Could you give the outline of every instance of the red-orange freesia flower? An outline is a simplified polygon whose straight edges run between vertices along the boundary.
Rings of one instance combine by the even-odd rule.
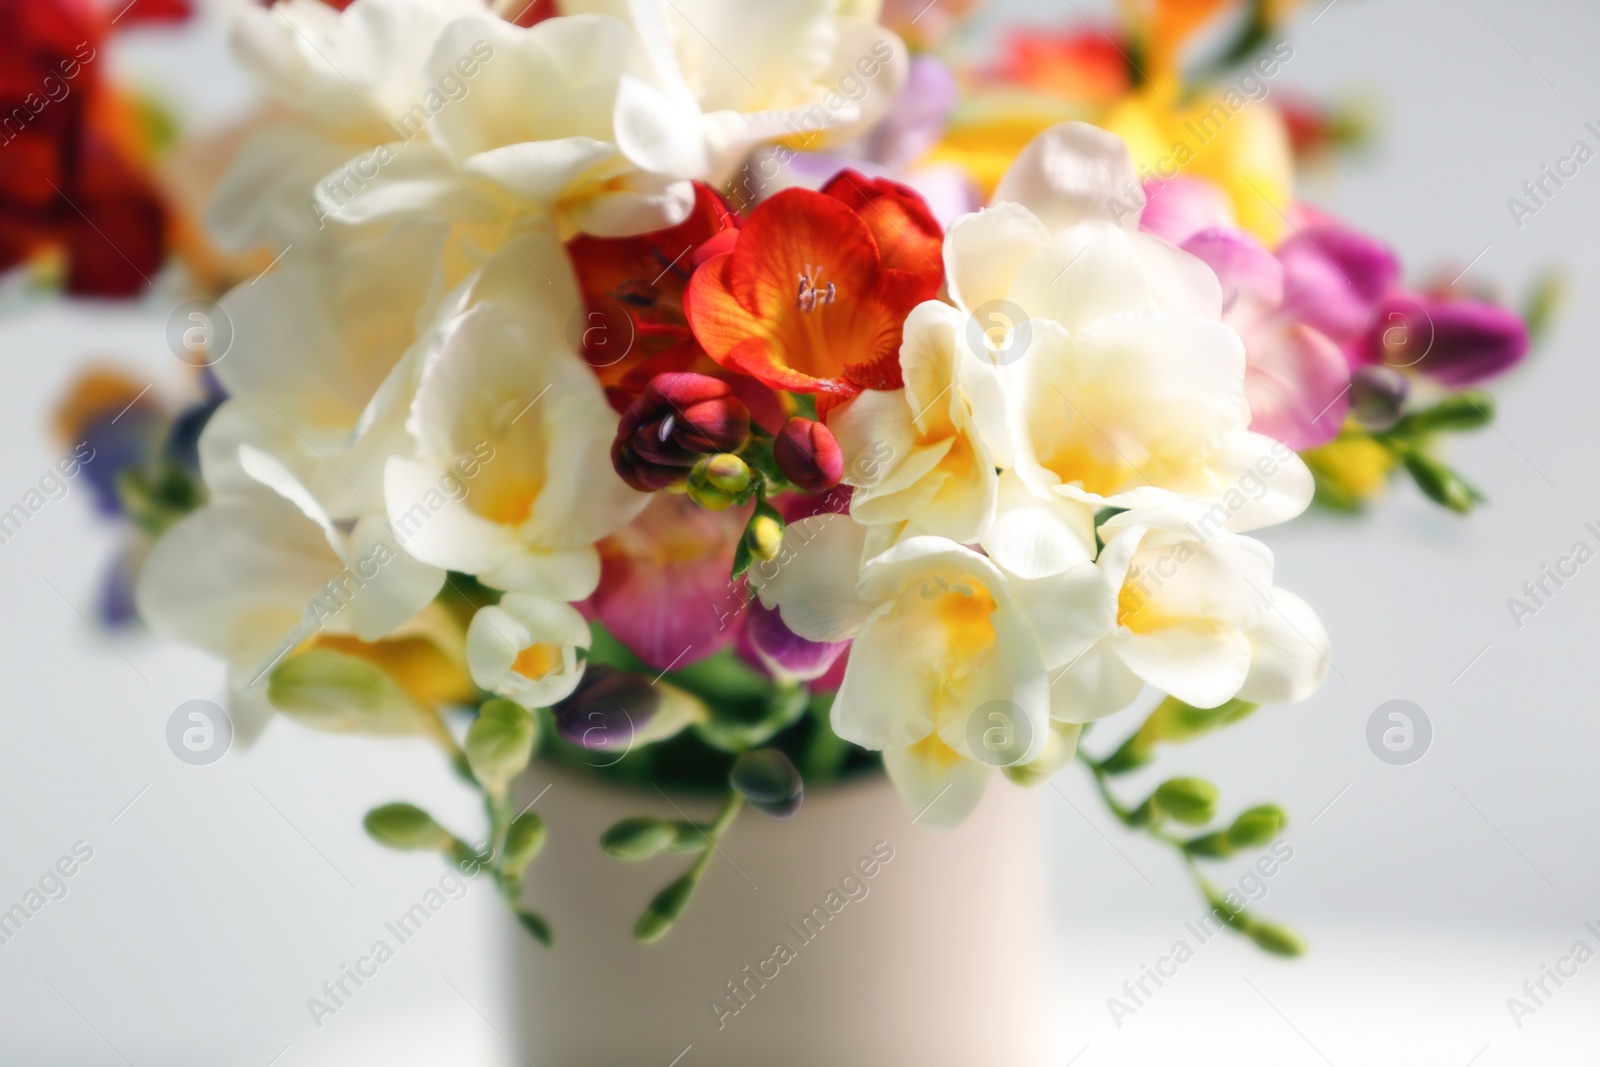
[[[590,365],[621,410],[659,373],[679,371],[714,372],[718,369],[703,355],[684,318],[683,293],[696,264],[718,247],[707,243],[737,224],[725,202],[711,188],[697,183],[695,204],[688,217],[675,227],[624,238],[604,238],[582,235],[569,242],[567,248],[585,303],[582,330],[575,330],[578,353]]]
[[[838,180],[828,193],[791,188],[759,204],[741,230],[730,252],[707,259],[691,280],[683,304],[695,337],[713,361],[779,389],[819,394],[822,410],[865,389],[896,389],[902,385],[898,358],[903,322],[913,306],[936,296],[941,280],[937,244],[903,239],[884,252],[878,234],[907,233],[893,228],[911,217],[902,202],[916,194],[895,186],[891,196],[879,185],[857,175],[855,188],[845,187],[844,194],[862,205],[859,211],[838,194]],[[933,269],[907,270],[900,266],[931,251]],[[876,226],[865,217],[876,213]]]

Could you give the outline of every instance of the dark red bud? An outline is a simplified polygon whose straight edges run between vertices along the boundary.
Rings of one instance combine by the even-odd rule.
[[[808,492],[819,492],[836,486],[842,477],[844,462],[842,451],[834,435],[823,424],[804,418],[796,417],[790,419],[774,441],[774,458],[783,475],[797,487]]]
[[[658,374],[623,414],[612,450],[613,466],[629,485],[642,491],[655,491],[680,482],[701,456],[741,450],[749,439],[750,413],[726,382],[710,376],[686,372]]]

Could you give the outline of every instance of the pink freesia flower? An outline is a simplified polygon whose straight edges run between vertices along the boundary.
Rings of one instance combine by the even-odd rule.
[[[1224,320],[1245,340],[1247,364],[1245,390],[1252,415],[1251,428],[1302,451],[1325,443],[1336,437],[1347,411],[1351,363],[1344,349],[1359,339],[1398,272],[1394,256],[1381,244],[1329,220],[1311,218],[1273,252],[1233,222],[1231,211],[1220,190],[1200,179],[1180,178],[1146,186],[1149,203],[1140,226],[1204,260],[1218,276],[1224,293]]]
[[[583,606],[586,616],[599,619],[612,634],[652,669],[680,669],[733,644],[743,620],[738,609],[743,596],[728,586],[734,553],[753,508],[748,505],[717,512],[700,507],[684,494],[657,492],[650,504],[634,521],[600,542],[601,576],[598,588]]]

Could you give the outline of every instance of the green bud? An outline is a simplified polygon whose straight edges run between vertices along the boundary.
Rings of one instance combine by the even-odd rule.
[[[1468,513],[1474,505],[1484,499],[1475,489],[1447,466],[1432,458],[1411,449],[1402,451],[1402,459],[1406,468],[1421,491],[1432,500],[1460,514]]]
[[[677,838],[677,831],[673,824],[663,820],[649,817],[634,817],[621,820],[603,833],[600,840],[602,849],[613,858],[626,861],[641,861],[652,857],[661,851],[672,848]]]
[[[268,702],[290,717],[313,728],[335,732],[350,731],[383,735],[420,733],[426,731],[431,713],[422,708],[387,672],[373,662],[329,648],[315,648],[287,657],[270,675],[267,688]]]
[[[782,522],[769,515],[758,513],[751,519],[746,531],[745,537],[751,553],[757,559],[767,562],[776,558],[782,546],[784,530]]]
[[[663,937],[683,914],[697,889],[698,879],[692,874],[686,874],[667,886],[656,895],[638,921],[634,931],[634,938],[641,943],[651,943]]]
[[[1493,400],[1489,394],[1477,391],[1457,393],[1428,408],[1408,414],[1390,431],[1392,435],[1413,437],[1431,433],[1474,430],[1484,427],[1492,421],[1495,409]]]
[[[773,748],[766,748],[746,753],[737,760],[730,774],[730,784],[754,809],[779,818],[789,818],[798,811],[803,800],[804,784],[801,776],[785,753]]]
[[[528,711],[512,701],[496,698],[485,702],[468,730],[464,747],[468,762],[477,780],[490,790],[500,791],[528,766],[537,736],[537,722]]]
[[[1277,837],[1287,823],[1287,814],[1278,805],[1261,805],[1247,810],[1236,817],[1227,831],[1227,838],[1235,849],[1244,849],[1265,845]]]
[[[523,871],[542,849],[546,838],[546,828],[538,813],[524,812],[513,819],[506,833],[502,855],[501,870],[511,877],[519,877]]]
[[[1253,921],[1244,931],[1257,946],[1272,954],[1288,957],[1302,956],[1306,950],[1306,945],[1297,935],[1287,929],[1267,922]]]
[[[552,945],[553,939],[551,929],[543,917],[534,912],[518,909],[516,913],[518,919],[522,926],[535,938],[548,948]]]
[[[691,470],[687,480],[688,494],[702,506],[715,511],[724,510],[746,498],[752,486],[752,476],[748,465],[738,456],[731,453],[721,453],[700,459]]]
[[[695,853],[704,851],[708,847],[710,827],[686,821],[676,821],[671,824],[675,836],[667,849],[676,853]]]
[[[448,851],[457,843],[452,835],[442,828],[428,813],[408,803],[395,803],[376,808],[368,812],[364,820],[365,829],[374,840],[391,848],[406,850]]]
[[[1201,858],[1214,859],[1228,858],[1234,854],[1235,846],[1227,831],[1218,831],[1194,838],[1184,843],[1184,850],[1190,855]]]
[[[1152,798],[1155,805],[1159,810],[1178,822],[1188,825],[1203,825],[1213,817],[1219,792],[1214,785],[1201,779],[1185,777],[1171,779],[1159,786]]]

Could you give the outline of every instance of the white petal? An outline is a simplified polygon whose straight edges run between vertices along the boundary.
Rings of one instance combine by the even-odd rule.
[[[322,530],[288,501],[258,488],[251,494],[216,499],[182,519],[155,544],[146,560],[136,586],[136,599],[141,617],[166,637],[212,651],[239,669],[259,670],[285,638],[306,620],[308,603],[343,566],[328,544]]]
[[[692,179],[704,176],[710,170],[706,144],[700,126],[699,108],[673,99],[643,79],[630,74],[623,74],[616,103],[615,140],[619,149],[637,166],[663,176],[680,179]]]
[[[1145,684],[1115,653],[1113,640],[1107,640],[1083,653],[1066,667],[1053,673],[1051,684],[1051,716],[1053,720],[1071,723],[1088,723],[1107,716],[1128,706],[1139,696]]]
[[[886,749],[913,744],[929,736],[936,726],[935,711],[945,682],[935,668],[891,621],[876,617],[863,625],[852,646],[844,677],[831,710],[832,727],[839,737],[870,749]]]
[[[971,313],[989,302],[1008,299],[1016,273],[1030,255],[1049,238],[1049,229],[1023,205],[1003,202],[955,220],[946,232],[943,253],[950,296],[959,307]]]
[[[498,606],[487,606],[475,613],[467,633],[467,660],[472,679],[480,686],[532,708],[548,707],[569,695],[582,679],[583,669],[575,650],[589,646],[590,630],[580,614],[569,604],[545,597],[519,593],[507,593]],[[562,658],[559,666],[536,680],[513,669],[521,651],[540,645],[550,646]]]
[[[871,612],[871,605],[858,588],[866,529],[848,516],[827,514],[801,520],[787,527],[779,557],[770,563],[755,563],[748,572],[748,581],[766,607],[778,608],[787,627],[806,640],[837,642],[852,637]]]
[[[1091,562],[1085,561],[1061,573],[1029,580],[1013,579],[1010,587],[1017,605],[1034,630],[1045,666],[1053,670],[1071,662],[1110,633],[1115,626],[1116,592],[1106,580],[1103,572]]]
[[[1145,199],[1126,145],[1115,135],[1083,122],[1066,122],[1046,130],[1029,143],[1000,180],[993,201],[1011,201],[1029,208],[1052,232],[1089,218],[1111,222],[1131,231],[1137,228]]]
[[[1314,492],[1313,478],[1304,461],[1288,446],[1265,435],[1241,430],[1229,436],[1211,462],[1219,482],[1226,488],[1219,496],[1229,530],[1243,532],[1286,522],[1302,513],[1309,504]],[[1212,507],[1207,514],[1215,516],[1216,509]]]
[[[1149,684],[1196,707],[1205,708],[1216,707],[1237,695],[1250,670],[1252,654],[1251,642],[1241,633],[1217,634],[1175,625],[1146,634],[1120,633],[1113,638],[1117,653],[1131,670]]]
[[[885,768],[917,824],[942,829],[953,828],[965,820],[978,805],[993,773],[992,766],[963,758],[933,737],[921,745],[887,750],[883,754]]]
[[[359,585],[350,598],[350,625],[355,635],[363,641],[376,641],[386,636],[424,609],[438,594],[447,576],[445,569],[421,562],[402,548],[384,516],[369,516],[357,522],[349,538],[347,573]]]
[[[1331,667],[1329,637],[1315,611],[1300,597],[1281,589],[1273,589],[1272,608],[1247,635],[1252,648],[1252,659],[1249,674],[1237,695],[1241,699],[1257,703],[1291,703],[1305,699],[1319,688]]]
[[[451,570],[474,574],[491,571],[522,552],[522,546],[511,529],[475,515],[461,499],[450,496],[451,476],[444,470],[395,455],[385,468],[385,490],[389,521],[403,548],[417,559]]]
[[[600,563],[598,551],[591,546],[563,550],[541,550],[529,548],[482,572],[478,576],[484,583],[496,588],[537,593],[567,601],[581,600],[593,593],[600,579]]]
[[[1030,579],[1059,574],[1073,567],[1094,560],[1094,512],[1085,505],[1064,499],[1053,493],[1041,496],[1031,491],[1013,471],[1006,471],[998,479],[998,508],[994,524],[982,541],[983,548],[1004,570],[1021,578]]]

